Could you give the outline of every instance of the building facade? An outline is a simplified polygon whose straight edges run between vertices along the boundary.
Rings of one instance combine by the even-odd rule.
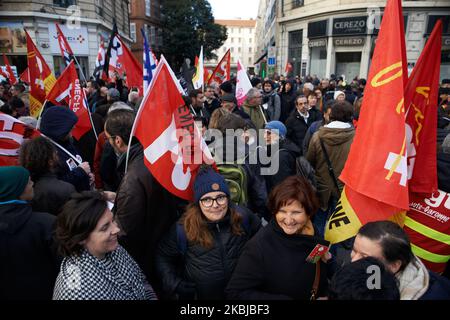
[[[255,30],[256,20],[248,20],[236,19],[234,20],[215,20],[215,23],[225,26],[227,29],[227,39],[221,47],[213,52],[217,55],[217,59],[205,61],[205,66],[209,68],[215,68],[218,63],[229,48],[230,49],[231,57],[231,72],[236,74],[238,58],[242,62],[245,67],[247,67],[248,71],[253,72],[253,61],[256,44],[255,37]]]
[[[130,5],[131,9],[130,14],[130,34],[132,41],[131,50],[138,61],[142,63],[143,57],[143,42],[141,28],[143,28],[147,38],[147,42],[151,49],[155,54],[159,54],[161,52],[163,43],[161,17],[161,5],[160,0],[131,0]]]
[[[27,67],[27,52],[26,39],[24,30],[26,30],[37,46],[45,60],[57,77],[62,72],[65,66],[57,40],[55,23],[59,24],[81,66],[84,75],[88,78],[93,72],[101,39],[108,40],[115,20],[121,37],[128,46],[131,42],[129,16],[129,0],[33,0],[29,1],[13,0],[1,0],[0,5],[0,53],[5,53],[13,65],[17,66],[19,74]],[[105,47],[109,44],[105,42]]]
[[[277,19],[279,36],[276,43],[277,54],[276,61],[276,72],[283,74],[286,63],[290,62],[294,68],[293,74],[303,76],[308,75],[316,75],[321,78],[328,77],[332,74],[343,76],[347,79],[352,79],[356,76],[367,78],[372,57],[386,0],[278,0]],[[444,24],[441,69],[441,78],[450,78],[450,0],[441,0],[433,1],[402,1],[404,18],[408,65],[408,69],[412,70],[436,21],[441,18]]]

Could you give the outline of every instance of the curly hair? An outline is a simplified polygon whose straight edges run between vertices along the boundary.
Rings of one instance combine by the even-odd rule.
[[[191,242],[196,243],[205,248],[212,248],[214,243],[213,236],[209,230],[207,224],[207,220],[202,213],[200,206],[196,203],[190,203],[187,207],[185,212],[182,217],[180,221],[183,224],[186,235],[187,240]],[[236,235],[242,235],[244,232],[241,226],[242,224],[242,217],[236,210],[236,209],[229,206],[227,214],[231,214],[231,232]]]
[[[80,243],[88,238],[92,231],[94,231],[99,221],[107,208],[107,199],[103,193],[96,191],[84,191],[80,193],[75,193],[71,195],[71,199],[65,204],[61,212],[57,217],[56,226],[55,237],[58,244],[58,252],[65,257],[73,255],[78,255],[82,252],[83,247]]]
[[[47,173],[51,172],[56,165],[57,161],[56,149],[52,143],[47,139],[43,137],[36,137],[36,138],[29,140],[22,144],[20,149],[19,156],[19,164],[29,170],[30,174],[32,180],[36,182],[41,176]]]

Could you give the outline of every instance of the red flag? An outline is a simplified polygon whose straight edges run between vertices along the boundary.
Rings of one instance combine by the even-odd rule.
[[[63,102],[78,116],[78,120],[72,132],[73,137],[78,140],[86,133],[92,129],[92,127],[90,119],[85,96],[84,91],[81,87],[74,63],[73,59],[63,72],[49,93],[46,98],[54,104],[60,104]]]
[[[288,61],[286,64],[285,71],[286,74],[290,73],[291,71],[292,73],[293,68],[292,64]]]
[[[25,30],[27,41],[27,51],[28,65],[30,80],[30,114],[35,117],[38,117],[42,108],[47,93],[49,92],[56,80],[46,62],[34,44],[31,38]]]
[[[27,67],[22,73],[19,77],[22,81],[29,84],[30,82],[29,68]]]
[[[61,52],[61,54],[66,63],[66,67],[70,62],[72,58],[73,54],[72,50],[58,24],[54,24],[56,25],[57,32],[58,42]]]
[[[193,118],[181,95],[182,89],[165,59],[162,55],[154,77],[138,112],[133,128],[133,132],[144,148],[144,163],[161,185],[173,194],[181,198],[188,200],[192,199],[192,184],[199,166],[203,162],[213,162],[212,157],[194,122]]]
[[[214,70],[207,83],[210,85],[213,83],[217,85],[219,85],[226,81],[230,80],[230,71],[231,59],[230,48],[224,55]]]
[[[209,68],[205,67],[204,68],[204,79],[206,83],[207,83],[212,74],[213,70]]]
[[[437,190],[436,138],[437,122],[437,113],[439,78],[440,74],[442,22],[439,20],[436,25],[411,74],[405,90],[405,100],[410,102],[406,117],[408,168],[409,188],[410,192],[428,193],[429,194]]]
[[[388,0],[386,6],[372,61],[356,133],[344,168],[340,177],[345,184],[340,200],[335,211],[329,219],[325,235],[326,239],[334,243],[345,240],[356,234],[360,226],[370,221],[384,220],[396,213],[409,208],[406,151],[404,96],[404,90],[407,78],[405,41],[401,0]]]
[[[3,58],[7,73],[9,74],[10,83],[12,84],[16,84],[18,81],[11,67],[5,54],[3,54]]]
[[[133,87],[139,88],[140,95],[143,96],[143,72],[141,64],[137,60],[128,48],[122,41],[119,36],[119,40],[122,45],[123,50],[123,54],[119,56],[119,60],[123,67],[126,72],[126,83],[128,88],[130,89]]]
[[[22,122],[9,115],[0,112],[0,166],[13,166],[18,165],[18,160],[19,150],[21,145],[24,141],[26,139],[32,138],[40,135],[39,131],[32,128],[28,126]]]

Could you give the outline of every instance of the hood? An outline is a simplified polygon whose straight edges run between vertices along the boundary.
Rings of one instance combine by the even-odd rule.
[[[77,122],[78,118],[73,111],[63,106],[54,106],[47,109],[42,116],[40,126],[40,131],[47,136],[55,140],[59,141],[66,136],[72,129]]]
[[[286,139],[281,140],[280,145],[280,149],[285,149],[289,151],[295,155],[295,157],[297,157],[301,155],[301,151],[299,147],[289,139],[285,138]]]
[[[330,128],[322,127],[321,127],[318,132],[319,137],[327,144],[330,145],[341,145],[353,140],[355,133],[355,131],[353,127],[345,129]]]
[[[28,203],[11,203],[7,204],[0,205],[0,232],[4,232],[10,234],[14,234],[18,232],[26,222],[30,219],[32,212],[31,205]]]

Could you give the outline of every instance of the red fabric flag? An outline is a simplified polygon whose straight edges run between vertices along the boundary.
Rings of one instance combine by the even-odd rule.
[[[28,126],[22,122],[9,115],[0,112],[0,166],[14,166],[18,165],[18,160],[19,150],[22,143],[27,139],[39,136],[40,132]]]
[[[53,103],[58,105],[63,104],[68,105],[71,110],[78,116],[78,120],[72,132],[73,137],[78,140],[86,133],[92,129],[84,91],[81,87],[79,79],[74,64],[73,59],[63,72],[49,93],[46,98]]]
[[[61,54],[66,63],[68,66],[73,56],[73,52],[66,38],[63,33],[58,24],[56,24],[58,42],[61,52]]]
[[[405,100],[410,102],[406,117],[408,168],[409,188],[409,192],[430,193],[437,191],[436,137],[437,123],[437,110],[441,55],[442,31],[442,22],[438,21],[410,76],[405,91]]]
[[[204,79],[206,83],[207,83],[212,74],[213,70],[209,68],[205,67],[204,68]]]
[[[30,114],[35,117],[38,117],[43,106],[46,94],[50,91],[56,80],[49,67],[30,37],[25,30],[27,41],[27,53],[30,82]]]
[[[372,61],[356,133],[347,161],[340,177],[345,184],[340,201],[335,211],[329,219],[325,235],[326,239],[333,243],[345,240],[356,234],[360,226],[370,221],[384,220],[396,213],[409,208],[406,151],[404,93],[407,77],[405,41],[401,0],[388,0],[386,6]]]
[[[134,56],[128,48],[123,42],[119,36],[119,39],[123,49],[122,55],[119,55],[119,60],[123,67],[126,73],[126,83],[128,88],[130,89],[134,87],[139,89],[139,92],[142,97],[143,93],[143,74],[142,65],[138,62]]]
[[[144,149],[144,163],[161,185],[174,195],[187,200],[192,199],[192,185],[199,166],[204,162],[213,163],[212,157],[194,122],[193,118],[181,95],[183,91],[176,78],[165,59],[162,55],[154,76],[154,77],[138,112],[133,128],[133,133],[141,143]]]
[[[214,70],[212,74],[207,83],[210,85],[214,83],[217,85],[221,85],[224,82],[230,80],[230,71],[231,59],[230,48],[224,55]]]
[[[29,68],[27,67],[22,73],[19,77],[22,81],[28,84],[30,83],[30,81]]]
[[[9,79],[11,84],[15,85],[18,81],[11,67],[5,54],[3,54],[3,58],[7,73],[9,74]]]

